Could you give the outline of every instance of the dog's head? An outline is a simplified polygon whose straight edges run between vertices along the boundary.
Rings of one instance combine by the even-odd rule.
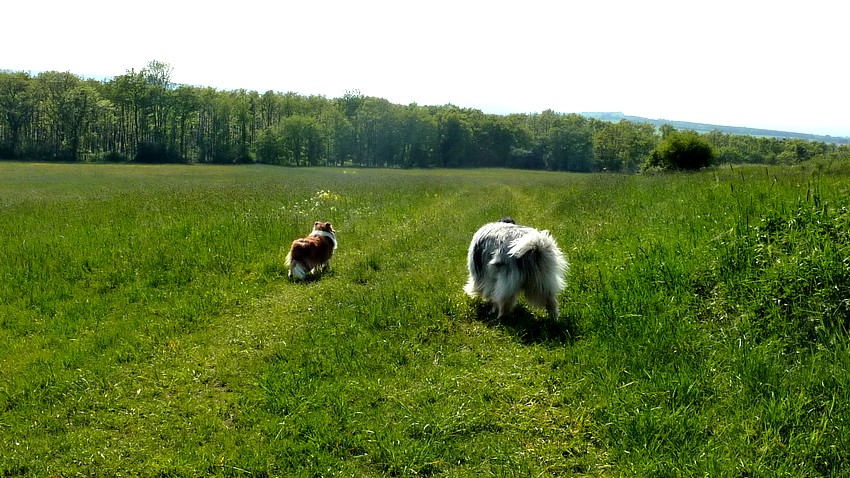
[[[331,223],[327,222],[318,221],[314,223],[313,231],[323,231],[335,235],[335,232],[333,228]]]

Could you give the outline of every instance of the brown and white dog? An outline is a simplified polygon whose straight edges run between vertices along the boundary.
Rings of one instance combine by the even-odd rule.
[[[322,271],[326,268],[337,246],[337,242],[334,230],[331,223],[316,221],[312,232],[309,236],[294,240],[288,254],[285,259],[285,264],[289,271],[288,277],[294,277],[298,280],[305,280],[309,276]]]

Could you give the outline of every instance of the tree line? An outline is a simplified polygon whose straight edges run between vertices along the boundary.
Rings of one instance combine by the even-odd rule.
[[[540,113],[497,115],[451,105],[434,106],[400,105],[352,91],[337,99],[268,91],[264,93],[242,90],[220,91],[212,88],[175,84],[171,82],[171,66],[154,60],[139,71],[131,70],[108,80],[85,79],[69,72],[45,71],[34,76],[26,72],[0,71],[0,159],[35,161],[235,164],[254,163],[295,166],[343,166],[415,168],[438,167],[504,167],[586,172],[601,171],[636,172],[661,163],[658,155],[670,148],[669,140],[683,133],[668,125],[657,126],[625,120],[616,123],[548,110]],[[709,144],[712,161],[734,163],[792,164],[816,158],[850,159],[849,146],[795,139],[764,138],[713,131],[694,140]]]

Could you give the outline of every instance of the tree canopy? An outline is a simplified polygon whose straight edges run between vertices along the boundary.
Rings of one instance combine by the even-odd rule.
[[[290,92],[222,91],[204,87],[174,84],[171,79],[172,66],[153,60],[144,68],[101,81],[82,78],[68,72],[45,71],[34,76],[25,72],[0,71],[0,159],[83,162],[103,161],[160,163],[167,162],[231,164],[252,162],[296,166],[425,167],[505,167],[587,172],[598,171],[635,172],[654,164],[683,169],[704,165],[699,159],[693,164],[687,162],[703,144],[709,144],[717,161],[791,164],[819,157],[850,158],[849,146],[792,139],[761,138],[717,132],[701,135],[681,132],[669,137],[672,127],[622,120],[616,123],[548,110],[532,114],[494,115],[452,105],[433,106],[399,105],[352,90],[341,97],[303,96]],[[680,158],[674,155],[690,147],[697,148]]]

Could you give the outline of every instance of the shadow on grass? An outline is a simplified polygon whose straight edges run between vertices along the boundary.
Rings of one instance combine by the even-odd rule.
[[[535,344],[558,345],[572,344],[577,340],[578,331],[573,320],[562,315],[558,321],[554,321],[548,318],[539,317],[534,314],[522,304],[518,304],[512,312],[503,317],[499,318],[496,313],[491,310],[491,305],[476,300],[473,304],[473,317],[488,326],[495,327],[501,327],[513,334],[524,344]]]

